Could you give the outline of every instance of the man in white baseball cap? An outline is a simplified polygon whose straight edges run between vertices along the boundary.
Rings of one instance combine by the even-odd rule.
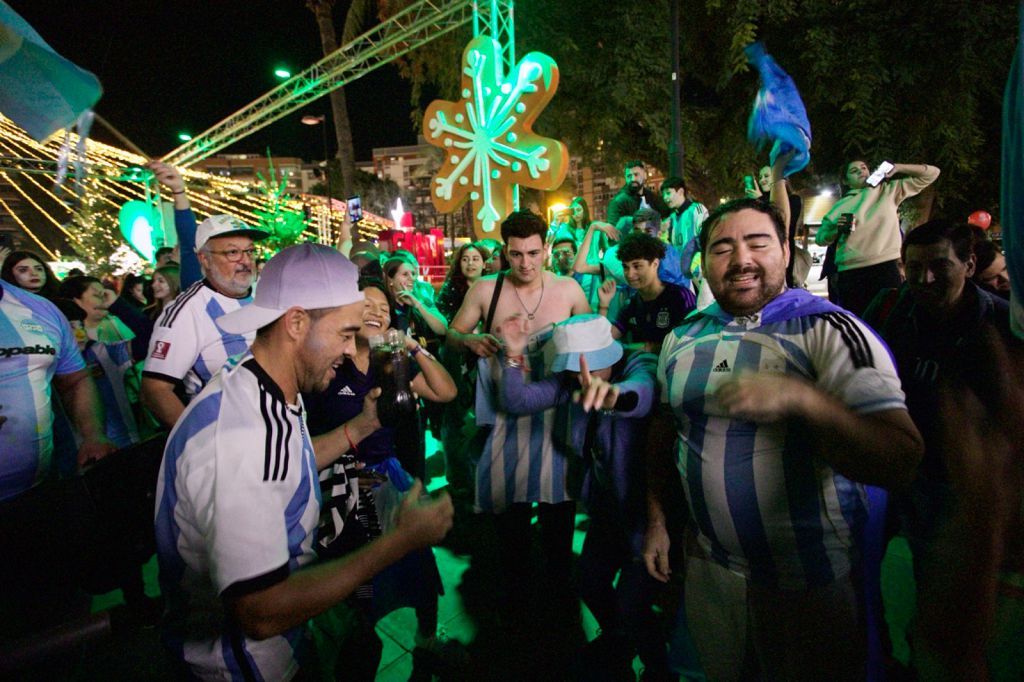
[[[358,268],[336,250],[320,245],[304,244],[283,250],[266,264],[254,302],[217,320],[228,334],[257,333],[250,351],[230,361],[191,402],[169,436],[157,488],[156,529],[162,586],[167,602],[165,641],[178,643],[173,651],[192,677],[203,679],[291,679],[302,669],[309,673],[316,669],[306,622],[345,598],[383,568],[413,550],[438,542],[452,525],[451,499],[422,497],[422,485],[417,481],[403,503],[394,528],[372,543],[343,558],[312,565],[314,535],[320,512],[318,472],[377,429],[376,390],[365,399],[363,412],[335,430],[311,440],[307,432],[300,392],[324,391],[341,361],[355,352],[354,334],[360,329],[364,299],[357,286]],[[353,503],[357,494],[355,479],[337,484],[348,486]]]
[[[196,254],[205,278],[187,288],[169,305],[165,307],[154,328],[143,372],[142,397],[145,405],[166,427],[172,427],[183,412],[186,402],[192,399],[230,357],[245,351],[254,340],[254,333],[232,334],[219,327],[219,318],[252,302],[251,289],[254,273],[254,241],[268,237],[268,232],[252,228],[233,216],[214,215],[201,222],[196,230]]]

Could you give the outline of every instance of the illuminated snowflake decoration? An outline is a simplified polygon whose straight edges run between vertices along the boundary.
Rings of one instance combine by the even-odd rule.
[[[428,142],[445,150],[445,160],[432,184],[432,201],[440,212],[453,212],[467,199],[471,200],[477,236],[482,238],[490,235],[513,208],[513,186],[517,184],[541,190],[554,190],[564,181],[568,164],[568,150],[562,142],[535,134],[532,130],[533,123],[555,94],[559,77],[557,65],[549,56],[536,52],[530,53],[519,62],[508,76],[501,80],[501,53],[499,43],[485,34],[473,39],[464,50],[461,101],[435,101],[427,108],[424,121],[424,134]]]

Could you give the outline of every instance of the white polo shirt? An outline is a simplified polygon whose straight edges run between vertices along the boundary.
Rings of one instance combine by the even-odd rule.
[[[306,430],[301,397],[294,406],[285,401],[283,393],[250,354],[231,360],[190,403],[168,438],[158,482],[155,520],[161,587],[167,601],[165,642],[199,679],[289,679],[297,672],[304,638],[302,625],[281,635],[258,641],[246,637],[225,611],[224,600],[259,591],[286,579],[291,573],[314,559],[313,542],[320,512],[320,490],[312,445]]]
[[[194,284],[180,294],[163,312],[157,322],[152,335],[142,376],[160,379],[175,384],[183,383],[189,401],[204,387],[230,357],[245,352],[255,338],[255,332],[242,335],[230,334],[221,330],[216,321],[222,316],[252,302],[251,294],[241,299],[232,298],[219,293],[204,279]]]

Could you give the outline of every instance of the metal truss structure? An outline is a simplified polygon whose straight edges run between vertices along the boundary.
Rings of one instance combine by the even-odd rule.
[[[475,29],[498,30],[500,35],[491,34],[505,45],[511,46],[515,34],[512,25],[512,0],[416,0],[406,8],[367,31],[248,105],[164,156],[164,161],[180,167],[187,167],[219,151],[315,100],[404,55],[431,41],[473,21]],[[514,47],[508,47],[509,55],[514,60]]]
[[[484,15],[478,9],[474,16],[474,38],[482,33],[488,34],[498,42],[502,50],[502,59],[503,69],[499,78],[511,71],[515,64],[514,0],[479,0],[485,3],[489,3],[488,11]]]

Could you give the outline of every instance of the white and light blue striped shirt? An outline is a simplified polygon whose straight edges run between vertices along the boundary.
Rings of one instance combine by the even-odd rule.
[[[40,482],[49,470],[53,447],[51,393],[51,381],[55,375],[66,375],[86,368],[67,320],[51,302],[0,280],[0,417],[6,418],[0,425],[0,500],[17,496]]]
[[[266,372],[248,354],[231,360],[190,403],[169,436],[158,477],[155,524],[161,588],[167,602],[164,644],[187,665],[191,674],[200,679],[291,679],[300,667],[306,640],[302,625],[260,641],[245,636],[224,602],[272,586],[315,559],[313,548],[321,501],[318,475],[311,441],[306,429],[301,398],[293,406]]]
[[[143,371],[144,376],[161,379],[175,384],[182,382],[189,400],[195,396],[226,362],[228,358],[246,351],[255,337],[255,332],[239,335],[225,332],[215,323],[220,317],[250,303],[252,299],[251,295],[237,300],[219,293],[204,280],[193,284],[164,309],[153,331]]]
[[[785,291],[754,316],[737,318],[721,310],[717,303],[693,315],[665,338],[657,369],[662,401],[671,407],[679,435],[677,462],[700,543],[715,561],[757,583],[789,590],[830,583],[849,573],[854,536],[866,516],[864,488],[834,472],[824,460],[814,454],[809,436],[793,428],[791,422],[757,423],[728,417],[714,397],[720,385],[740,372],[768,372],[799,376],[860,414],[906,407],[888,347],[856,317],[800,289]]]

